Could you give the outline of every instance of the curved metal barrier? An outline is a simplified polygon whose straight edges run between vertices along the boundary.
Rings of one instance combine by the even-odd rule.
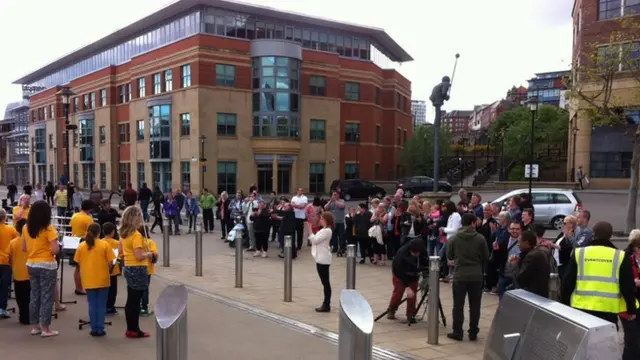
[[[158,298],[155,305],[156,327],[156,340],[157,338],[156,356],[157,360],[187,360],[188,355],[187,344],[187,308],[188,294],[185,285],[168,285],[162,292]]]
[[[339,327],[339,360],[373,360],[373,341],[372,337],[373,333],[374,318],[372,310],[369,304],[359,292],[355,290],[345,289],[341,291],[340,300]]]

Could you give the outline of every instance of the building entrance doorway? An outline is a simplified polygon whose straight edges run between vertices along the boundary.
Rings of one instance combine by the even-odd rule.
[[[278,164],[278,171],[277,182],[278,180],[277,193],[280,194],[291,194],[291,180],[292,164]]]
[[[261,194],[266,194],[270,193],[274,190],[273,185],[273,164],[257,164],[257,173],[258,183],[257,181],[258,192]]]
[[[172,186],[171,162],[154,162],[152,164],[153,182],[153,186],[159,186],[161,190],[166,193],[172,191]]]

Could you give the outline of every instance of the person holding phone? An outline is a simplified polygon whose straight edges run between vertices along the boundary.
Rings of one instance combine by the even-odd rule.
[[[516,273],[521,251],[518,245],[518,240],[521,234],[523,227],[522,221],[512,219],[508,229],[510,235],[509,240],[505,243],[498,243],[498,249],[494,248],[494,257],[497,259],[499,268],[498,295],[501,299],[505,291],[512,286]]]

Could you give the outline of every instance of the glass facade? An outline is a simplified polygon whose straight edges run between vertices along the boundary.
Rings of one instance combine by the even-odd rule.
[[[300,124],[299,120],[300,104],[299,80],[300,76],[300,61],[296,59],[283,57],[262,57],[253,59],[253,97],[252,101],[253,119],[253,137],[276,137],[299,138],[300,132]]]
[[[300,43],[304,48],[333,53],[349,58],[370,61],[385,69],[391,68],[398,69],[399,63],[390,60],[375,43],[361,36],[356,36],[347,32],[288,22],[281,20],[230,11],[209,7],[201,11],[194,9],[191,13],[173,18],[157,25],[145,33],[124,41],[119,44],[81,60],[70,66],[60,69],[40,79],[30,82],[29,85],[43,86],[49,88],[62,84],[66,84],[75,79],[112,65],[120,65],[139,55],[193,35],[200,33],[210,34],[218,36],[245,39],[283,39]]]
[[[80,162],[83,163],[92,163],[95,161],[94,152],[94,119],[83,119],[78,122],[79,124],[79,140]]]
[[[34,144],[34,148],[35,164],[46,164],[46,128],[40,128],[35,130]]]
[[[150,150],[150,156],[151,160],[162,160],[171,161],[171,148],[170,144],[171,138],[171,105],[159,105],[151,107],[150,111],[149,128]]]

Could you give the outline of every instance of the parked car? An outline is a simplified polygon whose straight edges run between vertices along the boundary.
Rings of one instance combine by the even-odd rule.
[[[582,208],[583,204],[579,197],[573,190],[567,189],[545,188],[532,189],[532,202],[535,214],[535,222],[557,230],[561,230],[563,226],[563,221],[566,216],[573,215]],[[489,203],[498,203],[504,211],[506,210],[509,199],[516,195],[528,194],[528,189],[518,189],[501,196],[497,199]]]
[[[404,197],[411,197],[417,194],[424,192],[429,192],[433,191],[434,185],[434,179],[430,177],[424,176],[413,176],[411,177],[407,177],[402,179],[397,182],[397,188],[401,188],[404,192]],[[438,191],[448,192],[452,192],[452,186],[449,182],[445,181],[438,181]]]
[[[370,196],[374,196],[378,198],[382,198],[386,195],[386,191],[383,188],[376,185],[369,181],[360,179],[351,179],[347,180],[334,180],[330,186],[331,192],[335,191],[339,186],[340,190],[340,194],[343,199],[348,201],[352,199],[365,199]]]

